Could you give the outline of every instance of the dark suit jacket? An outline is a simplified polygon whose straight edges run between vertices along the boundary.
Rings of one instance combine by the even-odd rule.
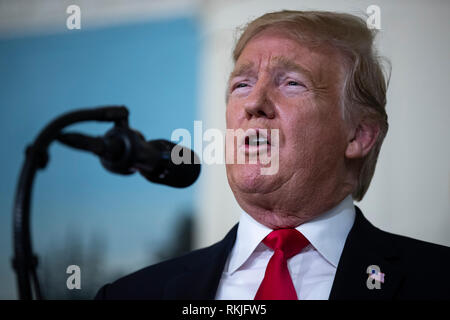
[[[450,299],[450,247],[441,246],[385,232],[375,227],[365,218],[360,210],[356,206],[356,216],[354,224],[347,238],[337,269],[330,296],[332,300],[349,299]],[[96,299],[183,299],[187,300],[206,299],[214,299],[225,263],[235,241],[237,229],[236,224],[223,240],[209,247],[194,251],[183,256],[150,266],[102,287],[96,295]],[[366,284],[368,276],[367,267],[371,265],[377,265],[385,276],[380,289],[369,290]]]

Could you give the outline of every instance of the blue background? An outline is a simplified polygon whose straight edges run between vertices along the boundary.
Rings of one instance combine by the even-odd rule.
[[[50,120],[64,112],[78,108],[125,104],[130,110],[130,126],[141,131],[147,139],[170,138],[172,131],[178,128],[185,128],[192,132],[196,114],[198,55],[200,44],[195,20],[187,18],[87,30],[68,30],[62,34],[0,40],[0,145],[2,152],[0,167],[0,298],[16,298],[15,279],[9,263],[12,253],[12,205],[18,176],[24,157],[24,149]],[[169,227],[185,216],[192,214],[193,196],[196,186],[185,189],[176,189],[149,183],[139,175],[127,176],[114,175],[104,170],[95,156],[68,148],[55,143],[49,149],[50,161],[47,169],[38,173],[35,182],[32,206],[32,235],[36,251],[45,265],[58,258],[55,252],[63,252],[71,244],[75,248],[97,245],[97,252],[92,255],[98,258],[100,250],[103,257],[102,272],[107,280],[157,261],[159,257],[152,255],[178,236]],[[112,125],[97,123],[88,123],[68,128],[96,135],[103,135]],[[53,276],[66,278],[65,271],[60,269]]]

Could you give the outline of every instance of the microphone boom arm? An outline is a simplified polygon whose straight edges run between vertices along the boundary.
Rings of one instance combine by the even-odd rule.
[[[128,117],[129,113],[126,107],[122,106],[108,106],[92,109],[82,109],[67,113],[55,119],[42,130],[33,143],[26,148],[26,157],[22,167],[16,191],[13,212],[13,228],[14,256],[12,260],[12,265],[16,274],[19,294],[19,299],[24,300],[29,300],[33,299],[33,292],[30,280],[33,281],[35,294],[37,299],[43,299],[36,271],[38,261],[37,257],[33,254],[30,231],[30,203],[33,183],[37,170],[44,169],[49,161],[48,148],[51,142],[58,138],[62,129],[75,123],[86,121],[91,121],[114,122],[117,127],[128,127]]]

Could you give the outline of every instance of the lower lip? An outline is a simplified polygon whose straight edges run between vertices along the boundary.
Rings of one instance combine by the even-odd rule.
[[[268,152],[271,150],[271,146],[270,144],[258,145],[253,145],[245,144],[241,146],[241,150],[242,150],[242,148],[246,155],[247,154],[263,153]]]

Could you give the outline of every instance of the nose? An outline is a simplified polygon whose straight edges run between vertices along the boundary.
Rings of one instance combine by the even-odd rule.
[[[267,85],[263,84],[257,85],[254,88],[252,92],[248,97],[244,105],[244,108],[246,112],[246,118],[249,119],[253,117],[260,118],[264,118],[273,119],[275,116],[275,110],[273,101],[269,98]]]

